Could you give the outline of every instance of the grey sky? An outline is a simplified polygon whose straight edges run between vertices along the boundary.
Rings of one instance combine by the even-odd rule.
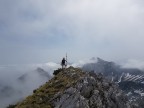
[[[71,61],[75,61],[86,58],[90,58],[94,56],[103,58],[109,60],[114,60],[118,61],[132,59],[137,59],[144,60],[144,52],[143,48],[144,44],[144,2],[141,0],[76,0],[22,0],[24,1],[16,0],[1,0],[0,3],[0,65],[17,64],[40,63],[44,62],[53,61],[58,62],[64,56],[66,52],[69,54]]]

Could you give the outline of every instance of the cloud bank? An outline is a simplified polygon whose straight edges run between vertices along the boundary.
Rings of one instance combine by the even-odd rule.
[[[110,60],[140,59],[144,60],[143,52],[142,48],[144,39],[143,35],[144,33],[144,2],[141,0],[111,0],[107,1],[103,0],[64,0],[59,1],[57,0],[27,0],[23,1],[13,0],[14,1],[8,0],[1,0],[0,3],[0,47],[1,53],[0,60],[1,58],[0,64],[6,64],[29,63],[34,63],[47,62],[47,60],[54,61],[59,61],[61,56],[62,57],[67,51],[72,61],[76,61],[80,59],[93,57],[94,56],[101,57]]]

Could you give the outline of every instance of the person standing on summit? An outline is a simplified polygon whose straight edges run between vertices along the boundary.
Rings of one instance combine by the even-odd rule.
[[[67,59],[66,61],[64,57],[61,62],[62,67],[63,68],[61,69],[66,68],[67,64],[66,65]]]

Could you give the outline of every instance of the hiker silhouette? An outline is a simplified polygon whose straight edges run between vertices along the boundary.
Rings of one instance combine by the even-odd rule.
[[[62,67],[63,68],[61,69],[66,68],[67,64],[66,63],[67,61],[64,57],[61,62]]]

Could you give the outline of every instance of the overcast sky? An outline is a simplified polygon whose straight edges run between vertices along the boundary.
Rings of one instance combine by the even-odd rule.
[[[70,60],[75,61],[86,58],[96,57],[100,57],[104,59],[116,61],[120,61],[124,60],[135,59],[144,60],[144,1],[142,0],[0,0],[0,65],[24,64],[35,63],[42,63],[52,61],[59,62],[67,51]]]

